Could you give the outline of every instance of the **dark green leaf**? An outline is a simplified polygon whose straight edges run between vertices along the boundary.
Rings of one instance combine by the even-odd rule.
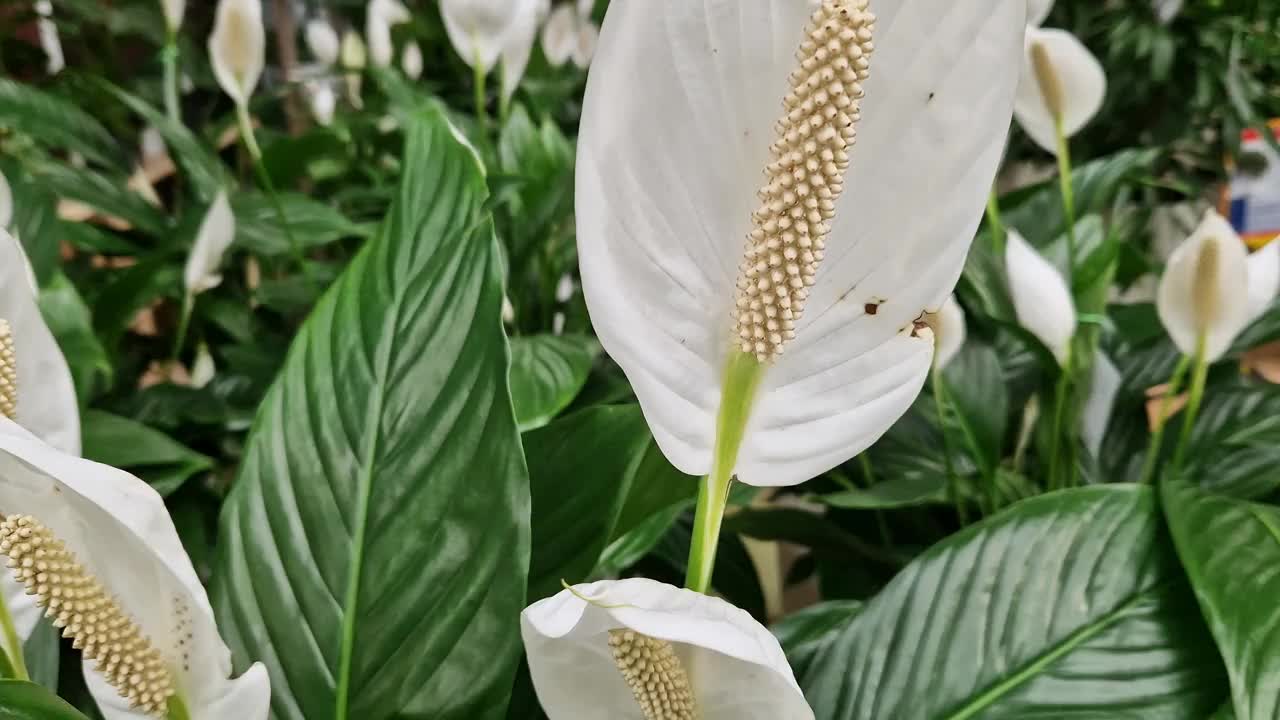
[[[948,422],[955,422],[960,432],[956,435],[963,438],[981,467],[994,468],[1000,462],[1009,413],[1008,390],[999,358],[992,348],[977,342],[968,342],[943,371],[945,391],[944,396],[955,413],[948,413]]]
[[[838,637],[838,631],[850,622],[864,606],[863,602],[855,600],[835,600],[821,603],[794,613],[774,625],[772,630],[782,646],[796,676],[804,676],[813,660],[832,639]]]
[[[188,448],[161,432],[133,420],[90,408],[82,414],[83,455],[88,459],[131,471],[146,481],[162,495],[167,496],[175,491],[192,476],[213,469],[212,459]]]
[[[0,720],[86,720],[85,716],[43,686],[30,682],[15,680],[0,680]]]
[[[60,631],[47,619],[41,619],[30,636],[23,645],[24,658],[31,680],[55,692],[58,687],[61,645],[60,640]]]
[[[824,646],[800,681],[821,720],[904,718],[931,720],[1057,718],[1202,719],[1220,705],[1224,682],[1220,663],[1162,527],[1153,493],[1148,488],[1114,485],[1044,495],[1019,504],[948,539],[921,555]]]
[[[28,136],[51,148],[78,152],[88,159],[105,166],[117,165],[121,159],[117,142],[101,124],[77,105],[28,85],[0,77],[0,127],[5,127]]]
[[[89,310],[75,287],[61,272],[57,272],[40,292],[39,301],[41,312],[68,363],[81,404],[85,406],[92,397],[95,379],[100,376],[110,377],[112,373],[110,358],[95,334]]]
[[[401,190],[384,225],[313,311],[294,341],[279,379],[265,398],[247,442],[241,472],[224,508],[212,597],[221,627],[240,665],[259,658],[271,673],[273,717],[283,720],[322,718],[476,720],[504,717],[520,650],[518,622],[525,598],[529,552],[529,484],[507,389],[507,348],[500,321],[502,287],[493,228],[481,211],[487,194],[480,163],[437,108],[409,120]]]
[[[255,192],[239,192],[229,198],[236,221],[236,245],[256,255],[269,256],[285,255],[293,251],[275,206],[267,194]],[[303,249],[323,246],[345,237],[365,236],[363,228],[351,222],[334,208],[298,193],[280,193],[280,199],[294,237]]]
[[[121,219],[145,234],[158,238],[167,238],[168,220],[160,209],[150,204],[139,194],[128,187],[128,178],[121,175],[107,175],[87,169],[80,169],[67,165],[47,163],[31,168],[37,179],[59,197],[80,202],[105,215]]]
[[[512,395],[516,416],[522,431],[533,429],[544,425],[570,404],[584,385],[600,347],[594,339],[584,336],[564,336],[540,335],[531,337],[516,337],[511,340],[512,361],[510,375]]]
[[[947,485],[944,474],[934,475],[917,475],[895,476],[864,489],[855,488],[816,497],[818,501],[831,506],[846,509],[897,509],[946,502]]]

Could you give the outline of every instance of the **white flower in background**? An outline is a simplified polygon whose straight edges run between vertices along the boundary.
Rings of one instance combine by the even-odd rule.
[[[1152,0],[1153,10],[1158,20],[1163,24],[1169,24],[1180,12],[1183,5],[1183,0]]]
[[[529,607],[522,613],[522,633],[533,682],[543,709],[551,720],[658,720],[804,720],[814,718],[775,637],[747,613],[722,600],[642,578],[579,585]]]
[[[552,334],[558,336],[562,335],[564,331],[567,319],[563,312],[554,312],[552,320]]]
[[[148,126],[139,134],[139,146],[141,157],[144,163],[158,159],[168,154],[166,142],[158,129],[154,126]]]
[[[1089,392],[1084,408],[1081,422],[1082,426],[1081,434],[1086,448],[1096,457],[1100,450],[1107,430],[1114,405],[1122,384],[1122,376],[1112,361],[1103,352],[1097,352],[1094,359]]]
[[[514,6],[512,22],[503,38],[501,50],[502,74],[502,92],[505,99],[510,99],[522,80],[532,53],[533,46],[537,38],[539,25],[550,9],[549,0],[523,0]]]
[[[59,73],[65,66],[65,59],[56,24],[52,18],[53,5],[50,0],[38,0],[34,5],[39,18],[37,25],[37,32],[41,46],[47,57],[46,69],[48,74],[53,75]]]
[[[407,43],[402,54],[401,65],[403,71],[408,78],[412,80],[416,80],[421,77],[424,69],[424,58],[421,48],[417,42],[413,41]]]
[[[162,11],[165,19],[167,30],[171,35],[177,33],[183,22],[186,4],[186,0],[161,0]]]
[[[323,79],[311,80],[304,83],[304,90],[312,116],[319,125],[326,126],[331,124],[335,114],[337,102],[337,95],[330,81]]]
[[[260,0],[220,0],[216,14],[214,28],[208,42],[209,54],[215,77],[225,93],[238,105],[246,106],[260,78],[265,60],[265,33]]]
[[[394,50],[391,32],[393,26],[410,22],[412,17],[408,9],[398,0],[370,0],[366,10],[366,37],[369,53],[369,59],[374,67],[389,67],[394,59]]]
[[[1251,321],[1264,313],[1271,305],[1280,291],[1280,244],[1273,240],[1262,248],[1248,256],[1247,264],[1248,272],[1248,296],[1249,308],[1248,315]]]
[[[4,175],[0,172],[0,231],[7,230],[13,222],[14,208],[14,201],[11,187]]]
[[[568,273],[562,275],[557,283],[555,291],[555,298],[558,303],[566,303],[572,298],[577,286],[572,275]]]
[[[190,372],[190,386],[194,388],[202,388],[208,385],[216,375],[216,365],[212,355],[206,343],[201,342],[198,347],[196,357]]]
[[[1070,352],[1070,346],[1077,329],[1077,315],[1071,291],[1061,273],[1016,231],[1010,229],[1007,233],[1005,260],[1011,298],[1019,323],[1044,344],[1052,353],[1061,365],[1065,366]]]
[[[358,33],[348,29],[342,39],[340,58],[343,68],[347,71],[345,75],[347,97],[350,103],[357,108],[362,108],[362,72],[367,62],[367,53],[365,45]]]
[[[331,67],[338,61],[341,48],[340,40],[336,31],[331,23],[325,17],[315,17],[306,23],[304,31],[304,38],[309,51],[313,58],[324,67]]]
[[[230,207],[226,191],[221,191],[215,199],[202,222],[186,264],[184,274],[184,283],[189,296],[194,296],[218,286],[222,279],[219,269],[224,255],[234,240],[235,232],[235,219]]]
[[[1105,97],[1107,83],[1102,64],[1075,36],[1064,30],[1028,27],[1025,36],[1025,52],[1022,61],[1022,72],[1014,107],[1014,114],[1023,130],[1041,147],[1052,154],[1057,154],[1057,136],[1055,125],[1060,117],[1065,137],[1072,137],[1098,113]]]
[[[449,39],[458,55],[470,66],[486,74],[494,67],[502,51],[504,38],[521,12],[521,5],[529,4],[529,0],[517,0],[514,8],[510,0],[440,0],[440,10]]]
[[[0,504],[6,516],[0,527],[0,552],[20,569],[11,570],[45,611],[82,652],[87,687],[107,720],[138,720],[163,716],[172,703],[181,703],[191,720],[266,720],[270,691],[266,669],[259,663],[233,681],[230,653],[219,635],[207,597],[159,495],[145,483],[123,471],[66,454],[47,445],[8,420],[0,419]],[[21,565],[36,554],[58,568],[46,576]],[[73,591],[80,597],[74,608],[68,598]],[[103,627],[119,634],[109,640]]]
[[[1230,224],[1216,212],[1209,210],[1198,228],[1170,257],[1160,284],[1157,301],[1158,314],[1174,343],[1185,355],[1195,356],[1202,342],[1205,360],[1212,363],[1222,357],[1238,334],[1250,322],[1249,264],[1245,245]]]
[[[612,4],[588,84],[580,133],[576,195],[577,236],[584,294],[604,347],[627,373],[662,451],[684,473],[705,476],[712,468],[723,389],[731,366],[759,368],[733,472],[750,485],[798,484],[850,458],[873,443],[915,401],[933,361],[932,333],[918,320],[956,284],[1001,156],[1017,78],[1025,0],[953,0],[940,24],[936,0],[903,0],[876,6],[880,17],[873,25],[864,0],[829,0],[810,18],[811,5],[794,0],[656,0]],[[834,47],[823,63],[815,57],[817,43]],[[930,212],[920,212],[919,199],[926,195]]]
[[[580,68],[588,67],[596,49],[599,31],[591,17],[593,3],[588,1],[580,1],[575,3],[566,3],[558,5],[551,13],[543,29],[541,39],[544,54],[552,65],[560,66],[571,60]]]
[[[501,315],[502,321],[506,324],[513,324],[516,318],[514,308],[509,298],[504,295],[501,311]]]
[[[1051,12],[1054,4],[1054,0],[1027,0],[1027,25],[1030,27],[1038,27],[1043,24]]]
[[[939,369],[945,368],[961,349],[967,337],[967,329],[965,313],[953,295],[949,295],[937,312],[926,315],[926,320],[933,333],[935,346],[934,366]]]

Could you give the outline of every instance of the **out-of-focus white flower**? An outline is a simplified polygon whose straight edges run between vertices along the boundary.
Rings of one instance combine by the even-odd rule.
[[[398,0],[370,0],[366,10],[366,38],[368,45],[370,60],[374,67],[389,67],[395,58],[391,32],[393,26],[409,22],[412,18],[408,9]]]
[[[407,43],[402,54],[401,66],[403,71],[408,78],[412,80],[416,80],[421,77],[424,69],[424,57],[420,46],[415,40]]]
[[[558,303],[566,303],[572,298],[576,288],[576,284],[571,274],[567,273],[562,275],[557,284],[555,292],[555,298]]]
[[[367,53],[365,45],[358,33],[349,30],[343,35],[340,56],[343,68],[347,71],[345,75],[347,97],[350,103],[357,108],[362,108],[361,88],[362,84],[362,72],[367,62]]]
[[[1,172],[0,175],[0,231],[7,230],[13,221],[14,209],[14,203],[12,189],[7,179]]]
[[[544,54],[552,65],[560,66],[571,60],[579,67],[586,68],[594,55],[598,40],[599,30],[590,16],[591,8],[590,4],[579,2],[561,4],[555,7],[543,28],[541,39]]]
[[[189,295],[194,296],[218,286],[222,279],[219,269],[224,255],[234,240],[235,230],[235,219],[230,207],[226,192],[221,191],[210,207],[201,225],[185,267],[184,282]]]
[[[1027,23],[1029,27],[1038,27],[1044,23],[1053,8],[1054,0],[1028,0],[1027,11]]]
[[[305,92],[309,107],[313,117],[320,126],[327,126],[331,124],[335,114],[337,102],[337,95],[331,82],[325,79],[308,80],[304,85]]]
[[[949,295],[936,313],[926,314],[926,320],[933,333],[934,339],[934,365],[939,370],[947,366],[962,348],[967,336],[967,329],[965,313],[953,295]]]
[[[304,32],[304,36],[309,52],[317,62],[326,67],[334,65],[338,60],[341,48],[339,36],[333,26],[326,18],[317,17],[307,21]]]
[[[198,388],[204,388],[216,375],[216,365],[212,355],[206,343],[201,342],[198,347],[196,357],[190,372],[190,379],[191,387]]]
[[[1280,291],[1280,243],[1274,240],[1248,257],[1248,277],[1249,317],[1252,320],[1264,313],[1271,305]]]
[[[161,0],[162,9],[166,24],[167,29],[170,34],[176,34],[182,24],[185,12],[186,0]]]
[[[53,75],[59,73],[65,66],[65,59],[56,24],[52,18],[53,9],[51,0],[38,0],[35,5],[36,12],[40,18],[37,23],[37,32],[41,46],[47,57],[46,69],[48,74]]]
[[[513,7],[513,21],[504,34],[501,49],[502,75],[502,92],[504,98],[510,99],[519,85],[527,68],[538,33],[539,24],[550,8],[549,0],[522,0]]]
[[[208,43],[210,57],[215,76],[223,90],[237,105],[246,106],[260,78],[265,60],[265,33],[260,0],[220,0],[216,14],[214,28]]]
[[[747,613],[722,600],[642,578],[582,584],[528,607],[522,615],[522,633],[535,689],[545,713],[555,720],[694,718],[701,720],[812,720],[813,716],[775,637]],[[652,709],[656,703],[667,710]]]
[[[1106,91],[1106,77],[1101,63],[1073,34],[1062,30],[1030,27],[1026,30],[1022,72],[1013,112],[1019,124],[1036,143],[1050,153],[1057,154],[1057,134],[1055,125],[1060,117],[1065,137],[1071,137],[1092,120],[1102,105]]]
[[[508,297],[504,296],[501,311],[501,315],[502,321],[506,324],[513,324],[516,318],[514,308]]]
[[[562,312],[557,312],[553,314],[552,323],[552,334],[558,336],[563,334],[566,322],[566,315]]]
[[[1095,356],[1092,372],[1089,395],[1086,401],[1082,417],[1082,438],[1086,447],[1096,458],[1103,442],[1115,402],[1122,383],[1122,376],[1112,361],[1103,352],[1098,352]]]
[[[1163,24],[1169,24],[1180,12],[1183,5],[1183,0],[1152,0],[1152,6],[1158,20]]]
[[[1065,366],[1070,352],[1071,342],[1077,330],[1077,315],[1072,293],[1061,273],[1016,231],[1008,230],[1005,257],[1011,298],[1019,323],[1044,344],[1052,353],[1061,365]]]
[[[45,609],[82,653],[86,685],[106,720],[145,720],[171,716],[168,711],[176,701],[191,720],[266,720],[269,711],[270,685],[266,668],[259,663],[234,680],[230,652],[219,635],[208,599],[160,496],[147,484],[123,471],[59,452],[6,418],[0,420],[0,504],[7,514],[0,527],[0,551],[9,558],[9,572],[32,594],[9,597],[16,602],[33,601]],[[62,564],[58,573],[40,574],[26,562],[36,558]],[[92,604],[101,625],[80,619],[81,607]],[[74,606],[67,598],[70,592],[80,592],[80,606]],[[110,640],[100,627],[111,628]]]
[[[468,65],[486,74],[493,68],[502,52],[505,37],[522,11],[522,6],[537,0],[440,0],[440,7],[442,18],[451,43],[458,54]]]
[[[139,140],[139,146],[143,162],[154,160],[167,154],[167,146],[162,134],[155,126],[148,126],[140,133]]]
[[[1249,264],[1245,245],[1230,224],[1213,210],[1207,212],[1201,224],[1171,256],[1162,277],[1157,300],[1158,315],[1174,343],[1186,355],[1195,357],[1201,345],[1207,362],[1217,361],[1227,351],[1235,338],[1250,321]]]

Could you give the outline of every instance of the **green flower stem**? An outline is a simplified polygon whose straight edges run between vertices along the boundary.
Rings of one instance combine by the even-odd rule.
[[[953,466],[952,457],[953,452],[951,440],[946,421],[946,402],[941,370],[935,364],[932,371],[932,387],[939,428],[942,438],[942,445],[946,483],[946,489],[948,500],[955,506],[961,526],[968,526],[968,512],[961,496],[959,485],[959,478]]]
[[[265,166],[261,150],[257,142],[246,104],[237,104],[237,118],[241,136],[250,155],[258,180],[271,199],[281,224],[282,229],[289,243],[294,259],[308,279],[314,281],[306,264],[302,248],[294,235],[282,202]]]
[[[178,328],[175,338],[171,359],[175,361],[179,359],[186,337],[189,327],[190,320],[193,310],[195,298],[189,291],[184,294],[183,305]]]
[[[477,58],[473,65],[474,89],[474,99],[476,116],[481,129],[487,131],[488,127],[486,79],[486,74],[483,63]]]
[[[182,697],[176,694],[168,700],[167,720],[190,720],[191,716]]]
[[[1187,406],[1180,435],[1173,462],[1173,467],[1175,474],[1181,470],[1184,456],[1190,441],[1191,435],[1202,401],[1207,379],[1209,364],[1205,349],[1205,334],[1201,333],[1198,339]]]
[[[710,588],[719,536],[736,462],[757,390],[765,368],[754,357],[734,350],[726,368],[717,426],[712,471],[700,484],[685,584],[687,588],[706,594]]]
[[[29,680],[29,675],[26,667],[22,643],[18,634],[6,601],[0,595],[0,626],[3,630],[5,649],[17,680]]]
[[[1067,406],[1070,401],[1071,379],[1074,370],[1073,353],[1069,352],[1055,388],[1054,403],[1054,414],[1050,444],[1049,490],[1055,490],[1068,487],[1068,481],[1062,479],[1062,433],[1071,431],[1071,426],[1067,416]],[[1074,477],[1074,452],[1067,452],[1069,466],[1066,470],[1068,477]]]
[[[177,123],[181,124],[181,117],[178,96],[178,63],[179,53],[177,44],[176,33],[169,31],[166,44],[162,51],[162,60],[164,75],[164,98],[166,113],[169,119]]]
[[[499,62],[499,90],[498,95],[499,125],[500,129],[505,127],[510,113],[510,99],[506,90],[508,75],[507,67],[505,62]]]
[[[1139,480],[1140,484],[1149,484],[1153,481],[1155,468],[1162,445],[1164,433],[1168,420],[1167,416],[1171,400],[1178,392],[1192,361],[1191,357],[1183,356],[1173,373],[1163,396],[1159,407],[1158,420]]]
[[[1072,168],[1068,140],[1066,136],[1062,118],[1058,115],[1055,119],[1055,129],[1057,141],[1057,156],[1059,171],[1059,179],[1067,230],[1068,253],[1067,276],[1069,287],[1073,278],[1076,258],[1077,241],[1075,227],[1075,209],[1074,192],[1072,180]]]
[[[1002,258],[1005,250],[1005,227],[1000,213],[998,196],[994,186],[989,195],[986,210],[986,216],[992,232],[993,247]]]

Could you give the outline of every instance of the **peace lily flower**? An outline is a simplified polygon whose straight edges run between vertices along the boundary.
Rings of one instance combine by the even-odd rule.
[[[1180,12],[1183,5],[1183,0],[1152,0],[1152,6],[1158,20],[1163,24],[1169,24]]]
[[[568,3],[557,6],[548,19],[543,29],[541,40],[544,52],[549,62],[558,67],[571,59],[580,69],[588,67],[596,49],[599,31],[591,17],[594,4],[593,0],[577,0],[577,3]]]
[[[1006,267],[1012,303],[1019,323],[1046,346],[1062,366],[1066,366],[1072,340],[1077,330],[1077,314],[1071,290],[1058,270],[1022,237],[1017,231],[1008,230],[1006,246]]]
[[[170,34],[176,34],[182,24],[185,12],[186,0],[161,0],[161,5],[166,24],[166,28]]]
[[[502,71],[502,92],[504,100],[509,101],[518,87],[527,68],[538,33],[539,25],[549,11],[549,0],[527,0],[517,4],[513,10],[513,22],[504,37],[501,53]]]
[[[219,270],[224,254],[233,242],[235,233],[235,219],[230,207],[226,192],[222,190],[214,200],[201,224],[184,270],[184,282],[188,295],[192,297],[218,286],[222,279]]]
[[[1280,292],[1280,244],[1274,241],[1248,256],[1248,276],[1249,316],[1250,320],[1257,318],[1267,310]]]
[[[216,364],[206,343],[201,342],[198,348],[196,357],[190,372],[190,386],[194,388],[204,388],[217,374]]]
[[[386,67],[391,65],[394,57],[394,51],[391,33],[392,26],[409,22],[412,18],[408,9],[398,0],[370,0],[366,12],[366,35],[370,60],[375,67]]]
[[[52,4],[50,0],[38,0],[35,4],[35,9],[39,18],[37,22],[37,32],[41,46],[47,57],[46,72],[51,75],[59,73],[65,66],[65,59],[56,24],[52,19]]]
[[[315,60],[325,67],[331,67],[338,61],[340,50],[340,41],[336,31],[330,22],[322,17],[316,17],[307,22],[304,31],[304,38],[309,51]]]
[[[305,94],[313,117],[320,126],[327,126],[331,124],[335,113],[337,102],[337,95],[331,83],[324,79],[308,80],[304,85]]]
[[[1220,359],[1250,320],[1249,263],[1244,244],[1230,224],[1216,212],[1209,210],[1196,230],[1170,257],[1160,284],[1157,300],[1158,314],[1172,340],[1185,355],[1199,357],[1210,363]]]
[[[537,27],[546,6],[546,0],[441,0],[441,12],[450,41],[458,55],[479,74],[487,75],[501,59],[502,63],[502,91],[504,99],[509,99],[514,93],[526,69],[537,34]]]
[[[216,79],[223,90],[240,108],[247,107],[248,102],[261,76],[265,60],[265,33],[260,0],[220,0],[216,13],[214,29],[208,43],[210,57]]]
[[[1110,359],[1103,352],[1096,352],[1094,359],[1088,396],[1085,403],[1081,423],[1081,435],[1086,448],[1095,456],[1099,453],[1122,382],[1122,377],[1118,369]]]
[[[941,20],[935,0],[885,2],[858,0],[826,0],[815,10],[807,0],[658,0],[612,4],[588,83],[579,144],[576,215],[583,291],[604,347],[626,372],[662,451],[684,473],[711,476],[703,487],[709,497],[733,475],[752,485],[798,484],[856,455],[879,438],[918,396],[934,356],[932,334],[921,318],[955,285],[1002,153],[1014,92],[1026,0],[954,0]]]
[[[719,599],[641,578],[580,585],[528,607],[522,615],[522,632],[533,682],[543,708],[551,720],[694,720],[801,720],[814,718],[775,637],[747,613]]]
[[[1100,62],[1071,32],[1055,29],[1042,29],[1037,26],[1048,14],[1053,1],[1033,0],[1029,20],[1036,21],[1026,29],[1022,72],[1014,107],[1014,114],[1023,130],[1039,145],[1048,152],[1058,155],[1059,133],[1065,139],[1073,136],[1093,118],[1101,107],[1106,94],[1106,75]]]
[[[0,419],[0,513],[0,554],[7,556],[9,568],[48,616],[82,652],[87,686],[107,720],[178,717],[194,720],[265,720],[269,712],[269,680],[265,667],[257,663],[238,679],[231,679],[231,654],[219,636],[209,601],[159,495],[145,483],[123,471],[56,451],[11,421]]]
[[[361,89],[362,81],[361,73],[367,64],[367,52],[363,41],[355,31],[347,30],[342,39],[340,57],[343,67],[346,71],[346,81],[348,100],[357,108],[362,107]]]
[[[421,48],[417,42],[409,42],[405,47],[402,54],[401,67],[405,74],[410,79],[415,80],[422,76],[424,68],[424,58]]]
[[[926,321],[933,333],[935,346],[934,365],[939,370],[945,368],[958,353],[966,340],[967,332],[965,313],[953,295],[949,295],[937,312],[926,316]]]

